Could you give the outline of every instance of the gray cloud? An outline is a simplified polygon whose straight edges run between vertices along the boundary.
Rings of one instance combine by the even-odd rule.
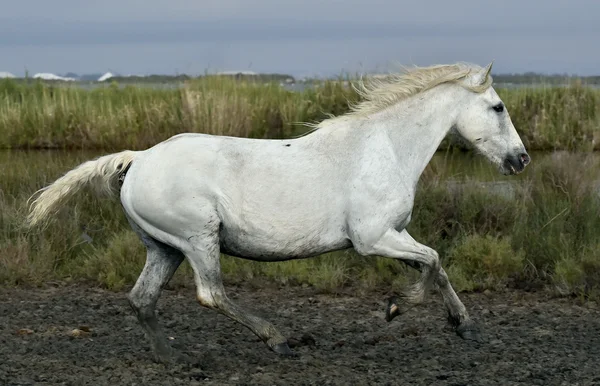
[[[250,20],[279,19],[357,21],[401,23],[414,22],[451,24],[508,25],[562,24],[574,21],[588,21],[594,23],[600,10],[600,4],[595,0],[506,0],[500,2],[487,2],[479,0],[439,0],[417,1],[367,0],[259,0],[255,1],[239,0],[107,0],[99,1],[63,0],[44,1],[36,0],[1,0],[0,5],[4,19],[37,20],[48,19],[58,21],[152,21]]]
[[[322,0],[255,1],[237,0],[141,0],[89,2],[78,0],[56,0],[49,2],[26,0],[0,0],[0,70],[22,73],[25,66],[33,71],[76,72],[104,71],[109,68],[128,73],[146,73],[201,72],[208,68],[235,69],[251,67],[258,71],[274,71],[307,74],[339,72],[343,69],[355,70],[385,67],[392,61],[420,64],[442,63],[461,60],[483,63],[496,58],[496,71],[522,71],[565,72],[585,74],[599,73],[600,53],[595,49],[600,31],[597,18],[600,13],[600,2],[595,0],[552,0],[540,1],[506,0],[500,3],[485,2],[478,0],[431,1],[353,0],[326,1]]]
[[[451,37],[468,39],[474,37],[508,37],[516,39],[524,37],[584,37],[596,31],[596,26],[585,25],[541,27],[523,26],[516,27],[496,26],[449,26],[430,24],[382,24],[359,22],[349,22],[295,21],[235,21],[217,22],[213,21],[185,22],[42,22],[23,24],[8,21],[0,24],[0,45],[10,46],[21,45],[106,44],[149,43],[266,41],[306,39],[343,40],[355,39]]]

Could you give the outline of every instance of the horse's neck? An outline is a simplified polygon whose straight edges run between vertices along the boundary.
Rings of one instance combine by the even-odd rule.
[[[373,120],[375,125],[382,127],[386,132],[392,147],[395,153],[398,164],[398,171],[405,177],[409,178],[416,185],[422,173],[456,120],[457,113],[462,96],[463,90],[457,85],[443,85],[412,97],[399,103],[385,111]]]

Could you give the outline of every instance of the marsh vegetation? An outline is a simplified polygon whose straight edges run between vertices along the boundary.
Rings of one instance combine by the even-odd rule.
[[[116,290],[134,283],[146,259],[143,247],[128,226],[118,203],[89,197],[57,215],[54,223],[43,231],[25,229],[24,224],[28,196],[79,163],[99,155],[125,149],[144,149],[183,131],[260,138],[290,138],[309,130],[298,122],[317,122],[332,114],[343,114],[358,97],[355,91],[338,81],[327,81],[295,93],[272,83],[261,83],[224,77],[211,77],[187,82],[184,87],[169,89],[112,85],[91,90],[38,83],[0,81],[0,158],[0,283],[6,285],[39,285],[51,281],[88,282]],[[451,139],[445,141],[422,177],[409,230],[416,239],[438,250],[457,290],[466,291],[542,285],[566,295],[597,296],[600,285],[600,157],[593,152],[600,149],[600,90],[576,84],[566,87],[536,87],[498,90],[524,143],[532,153],[533,163],[524,174],[510,178],[502,176],[481,157],[465,151]],[[260,263],[222,256],[223,271],[229,282],[270,281],[282,284],[310,285],[324,291],[336,291],[352,283],[368,289],[386,285],[397,289],[413,274],[400,263],[384,258],[363,258],[350,250],[327,254],[316,258],[279,263]],[[190,269],[186,262],[171,284],[192,285]]]

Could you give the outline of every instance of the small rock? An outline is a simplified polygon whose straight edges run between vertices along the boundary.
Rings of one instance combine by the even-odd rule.
[[[89,332],[86,332],[80,329],[77,328],[70,331],[69,335],[73,337],[83,337],[89,335]]]
[[[374,337],[370,337],[364,340],[364,342],[365,344],[370,345],[376,345],[378,343],[378,339]]]

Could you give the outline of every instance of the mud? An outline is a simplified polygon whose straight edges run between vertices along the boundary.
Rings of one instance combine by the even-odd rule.
[[[125,294],[81,287],[61,288],[0,290],[0,384],[15,385],[338,385],[600,385],[600,311],[595,303],[581,303],[575,299],[554,299],[544,293],[510,292],[499,294],[464,294],[460,297],[484,330],[488,341],[481,344],[465,342],[448,329],[442,304],[436,295],[387,324],[384,318],[386,292],[378,292],[356,295],[350,290],[336,296],[319,294],[310,289],[229,287],[229,295],[237,302],[274,322],[289,339],[299,358],[279,358],[245,328],[216,313],[197,305],[192,289],[166,290],[159,304],[160,321],[175,347],[199,360],[200,366],[181,364],[168,366],[154,363],[146,341],[128,305]]]

